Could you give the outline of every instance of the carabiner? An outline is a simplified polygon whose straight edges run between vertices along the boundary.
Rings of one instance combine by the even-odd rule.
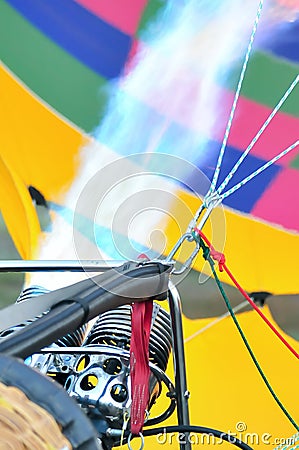
[[[181,268],[179,269],[174,269],[172,272],[172,274],[176,275],[180,275],[181,274],[190,267],[193,261],[197,255],[200,249],[200,243],[198,242],[196,242],[196,246],[192,253],[187,260],[183,263]]]
[[[181,274],[190,267],[194,259],[197,255],[200,249],[200,243],[196,241],[196,245],[195,248],[192,253],[187,260],[183,263],[181,268],[179,269],[174,269],[171,274],[177,275]],[[185,240],[187,240],[190,242],[194,241],[194,238],[191,233],[185,233],[177,242],[171,251],[166,259],[166,261],[172,261],[174,257],[177,252],[182,245]]]
[[[168,257],[163,261],[168,262],[172,261],[175,255],[185,240],[187,240],[190,242],[194,240],[193,236],[192,236],[191,232],[186,232],[188,233],[183,234],[176,243],[170,252],[168,256]]]

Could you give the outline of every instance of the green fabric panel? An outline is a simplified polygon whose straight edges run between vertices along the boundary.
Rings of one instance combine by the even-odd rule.
[[[28,22],[3,0],[0,0],[0,58],[25,84],[60,113],[87,132],[91,132],[103,116],[108,94],[109,85],[107,81],[93,72],[47,38]],[[261,52],[257,52],[251,56],[241,93],[245,97],[273,108],[288,87],[299,71],[299,66]],[[143,15],[139,30],[144,29],[163,4],[163,0],[150,0]],[[299,117],[299,92],[298,85],[284,105],[280,110]],[[241,68],[237,66],[224,86],[230,89],[235,89]]]
[[[299,169],[299,156],[298,154],[290,164],[291,169],[292,168]]]
[[[241,95],[264,105],[274,108],[299,72],[299,65],[289,63],[285,60],[277,58],[268,54],[260,52],[256,52],[251,56],[245,76],[241,93]],[[299,117],[299,85],[297,85],[280,110],[294,116]],[[241,70],[241,67],[236,67],[225,86],[235,91]]]
[[[90,132],[97,126],[104,112],[103,109],[106,105],[108,85],[107,80],[99,76],[78,61],[47,38],[20,15],[3,0],[0,0],[0,58],[29,88],[60,113],[85,131]]]
[[[154,21],[154,19],[157,15],[158,11],[163,7],[161,6],[165,6],[165,1],[163,0],[149,0],[145,9],[142,16],[137,32],[137,37],[141,37],[144,32],[146,33],[146,30],[150,22]]]

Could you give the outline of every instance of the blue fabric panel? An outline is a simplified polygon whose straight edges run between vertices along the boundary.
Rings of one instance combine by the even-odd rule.
[[[270,184],[280,172],[284,168],[274,164],[250,181],[224,200],[223,204],[245,213],[250,213],[256,203],[263,194]],[[240,166],[227,186],[224,191],[233,186],[267,162],[267,161],[249,154]],[[221,145],[220,142],[210,141],[206,154],[205,161],[201,160],[197,165],[210,180],[212,180]],[[218,187],[224,179],[241,155],[241,151],[232,147],[228,146],[225,151],[217,186]]]
[[[72,0],[7,0],[7,2],[43,33],[61,47],[81,62],[100,75],[108,79],[118,77],[121,73],[131,48],[132,38],[94,15]]]
[[[259,43],[260,48],[271,52],[279,57],[284,58],[296,63],[299,63],[299,19],[293,22],[283,22],[278,25],[275,30],[271,33],[271,37],[264,42]]]

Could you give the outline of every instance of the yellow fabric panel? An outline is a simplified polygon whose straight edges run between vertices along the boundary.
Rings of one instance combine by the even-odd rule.
[[[261,378],[250,357],[232,320],[228,317],[185,344],[188,388],[191,392],[190,401],[191,424],[205,426],[227,432],[237,433],[237,437],[245,441],[255,449],[275,448],[279,439],[292,436],[296,431],[276,404]],[[272,387],[294,420],[299,422],[299,404],[294,389],[298,382],[299,372],[298,360],[284,346],[254,311],[237,315],[248,340]],[[190,320],[184,317],[183,322],[185,338],[191,335],[212,321],[211,319],[199,320]],[[147,446],[152,449],[178,448],[176,437],[172,437],[172,446],[169,438],[163,445],[153,436]],[[280,330],[284,337],[299,351],[299,343],[285,334]],[[240,421],[246,425],[246,430],[240,433],[237,428]],[[267,307],[263,307],[263,311],[269,319],[273,320]],[[175,414],[166,424],[176,424]],[[167,400],[159,398],[160,407],[167,404]],[[231,445],[224,443],[219,448],[232,449]],[[194,448],[202,448],[200,441]],[[171,367],[169,371],[173,380]],[[216,448],[214,443],[210,448]],[[208,444],[202,447],[208,448]]]
[[[257,291],[268,291],[275,294],[298,293],[299,289],[298,281],[299,275],[299,268],[297,258],[299,251],[299,238],[298,234],[288,232],[280,228],[269,225],[254,219],[250,216],[242,215],[226,208],[219,207],[213,213],[203,230],[216,249],[225,253],[227,265],[242,287],[250,292]],[[185,231],[191,216],[198,208],[201,200],[183,191],[178,191],[177,196],[179,201],[170,207],[169,215],[175,217],[180,227],[174,221],[170,221],[165,231],[166,236],[171,238],[167,241],[166,255],[181,233]],[[189,244],[183,248],[181,253],[178,253],[180,261],[184,261],[194,247]],[[200,254],[195,261],[194,268],[209,273],[208,266],[203,267],[203,259]],[[223,282],[232,284],[227,275],[223,273],[219,276]],[[183,212],[182,203],[190,209],[190,217],[186,218],[185,207]]]
[[[192,393],[192,421],[196,420],[207,425],[212,423],[214,428],[236,431],[236,424],[241,421],[246,423],[249,432],[262,434],[268,433],[275,437],[286,437],[296,432],[275,403],[254,366],[237,330],[231,319],[227,319],[186,344],[186,351],[188,355],[187,368],[189,379],[189,388]],[[298,361],[283,345],[261,319],[255,311],[238,315],[241,325],[256,355],[270,382],[280,399],[297,422],[299,421],[299,409],[298,402],[295,398],[293,388],[299,375]],[[186,338],[193,331],[196,325],[188,320],[184,320]],[[299,351],[299,343],[288,336],[284,335],[287,340]],[[271,318],[268,308],[263,308],[266,315]]]
[[[33,257],[33,250],[36,246],[40,231],[39,221],[34,206],[27,188],[13,169],[7,165],[7,164],[0,155],[0,208],[8,230],[22,259],[29,259]]]
[[[4,66],[0,64],[0,79],[1,93],[0,112],[1,134],[1,154],[5,160],[17,172],[27,185],[33,185],[48,199],[56,198],[62,191],[67,189],[74,177],[78,163],[77,159],[78,149],[89,140],[86,136],[62,119],[36,97],[13,76]]]

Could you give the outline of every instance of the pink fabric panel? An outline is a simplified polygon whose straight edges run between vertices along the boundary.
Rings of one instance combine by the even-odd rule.
[[[251,214],[272,223],[280,223],[285,228],[289,230],[299,231],[299,217],[298,194],[297,188],[298,182],[298,170],[286,168],[277,176],[273,182],[258,201],[251,212]],[[295,192],[291,191],[292,188]]]
[[[135,33],[138,28],[139,22],[148,0],[76,0],[76,2],[100,18],[116,27],[127,34],[132,35]]]
[[[269,160],[292,144],[298,140],[299,118],[287,114],[282,112],[278,112],[261,136],[250,152],[251,154],[264,159]],[[272,111],[269,107],[262,105],[241,96],[236,113],[236,119],[235,123],[232,127],[229,143],[234,146],[240,149],[245,149]],[[279,164],[284,165],[288,165],[291,160],[298,154],[298,149],[295,149],[280,160]]]
[[[202,87],[200,82],[194,79],[183,69],[181,74],[169,81],[167,90],[162,83],[161,92],[157,84],[157,91],[155,96],[145,90],[137,92],[130,92],[130,94],[153,108],[171,121],[176,122],[187,128],[193,129],[198,135],[206,132],[199,119],[204,112],[195,115],[202,92]],[[251,150],[252,155],[268,160],[298,140],[299,118],[287,114],[279,111]],[[228,144],[241,150],[246,148],[270,114],[272,109],[241,96],[238,102],[236,111],[229,137]],[[208,138],[222,141],[234,96],[233,93],[217,85],[213,85],[209,87],[213,94],[212,99],[214,103],[213,107],[218,114],[218,118],[210,131]],[[279,164],[286,165],[298,155],[298,149],[295,149],[280,160]],[[180,101],[177,101],[175,93],[178,85],[180,85]]]

